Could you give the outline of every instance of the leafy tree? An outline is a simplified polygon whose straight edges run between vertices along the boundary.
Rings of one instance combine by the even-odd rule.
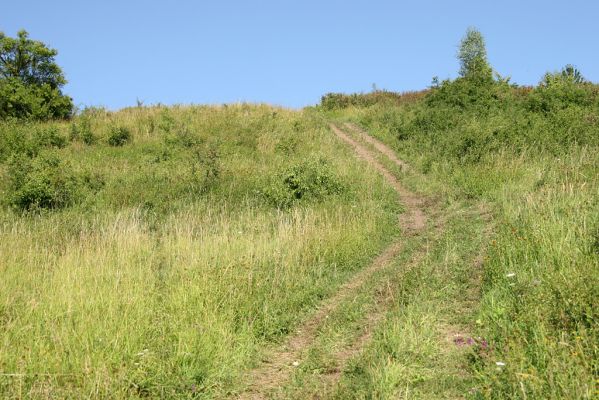
[[[56,50],[48,48],[44,43],[29,39],[28,34],[24,29],[18,32],[17,38],[10,38],[0,31],[0,119],[11,117],[22,118],[45,119],[66,118],[71,115],[73,108],[72,99],[62,93],[61,89],[67,82],[60,67],[55,63]]]
[[[560,72],[550,73],[546,73],[540,83],[541,86],[550,86],[556,84],[564,83],[571,84],[577,84],[575,85],[586,83],[586,79],[585,79],[580,71],[572,65],[568,63]]]
[[[460,63],[460,77],[454,80],[446,80],[439,82],[438,78],[434,78],[430,93],[427,97],[427,104],[432,107],[442,107],[447,106],[460,108],[465,110],[475,108],[480,112],[486,112],[493,107],[505,101],[510,95],[510,89],[509,78],[503,78],[497,74],[493,77],[493,70],[488,62],[484,39],[481,33],[475,28],[469,28],[461,41],[457,56]]]
[[[588,83],[579,70],[568,63],[561,71],[545,74],[537,87],[532,92],[527,100],[529,110],[550,113],[573,106],[588,106],[596,99],[596,92],[593,87],[593,85]]]
[[[458,58],[460,62],[460,75],[465,78],[473,78],[488,81],[492,81],[492,70],[488,62],[484,38],[480,32],[475,28],[470,27],[467,31],[465,35],[462,39],[458,53]]]
[[[572,65],[568,64],[563,68],[561,72],[562,76],[571,80],[575,83],[577,84],[584,83],[587,81],[586,80],[582,75],[580,71]]]

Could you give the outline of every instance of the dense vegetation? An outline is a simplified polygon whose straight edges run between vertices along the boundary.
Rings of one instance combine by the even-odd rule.
[[[332,138],[318,113],[289,111],[265,106],[236,105],[217,107],[133,108],[114,113],[91,108],[69,122],[12,122],[0,124],[0,274],[0,397],[57,398],[163,396],[168,398],[225,394],[241,383],[242,372],[256,363],[263,346],[284,336],[312,309],[397,234],[395,222],[398,211],[392,192],[374,172],[360,167]]]
[[[559,72],[546,74],[536,88],[521,88],[492,73],[481,52],[473,70],[464,63],[460,78],[435,83],[424,99],[397,107],[383,102],[365,107],[347,107],[333,115],[357,121],[393,148],[427,177],[438,182],[455,198],[478,199],[491,204],[495,217],[495,230],[485,262],[480,306],[470,319],[484,345],[474,345],[470,365],[477,382],[471,395],[476,398],[593,398],[596,394],[596,381],[599,371],[599,335],[597,299],[599,295],[599,87],[586,81],[574,67],[568,66]],[[363,361],[370,366],[363,374],[382,375],[394,368],[384,350]],[[405,381],[386,382],[400,389]],[[426,185],[417,181],[413,185],[426,191]]]
[[[326,94],[320,106],[297,111],[257,105],[129,108],[116,112],[91,107],[72,117],[72,101],[60,92],[65,80],[53,59],[56,52],[20,33],[17,40],[0,35],[3,64],[0,68],[0,383],[1,398],[222,398],[243,392],[246,377],[270,347],[285,340],[320,305],[398,237],[403,250],[346,297],[327,317],[278,394],[283,398],[405,398],[546,399],[593,398],[597,393],[599,342],[597,302],[599,295],[599,87],[587,81],[573,65],[545,75],[536,87],[519,87],[496,73],[488,63],[482,34],[471,28],[459,48],[460,74],[456,80],[434,81],[430,89],[402,94],[384,91],[362,94]],[[396,224],[402,209],[387,182],[339,142],[326,126],[330,122],[354,122],[396,150],[412,167],[405,169],[381,159],[392,175],[424,199],[428,222],[419,234],[404,234]],[[341,370],[335,357],[357,341],[363,346]],[[374,312],[383,316],[367,340],[359,341]],[[325,379],[340,375],[334,387],[326,387]]]
[[[52,119],[64,119],[71,115],[73,108],[72,99],[62,93],[61,89],[66,84],[66,80],[61,69],[55,62],[56,50],[48,48],[44,43],[29,39],[28,34],[24,29],[18,32],[17,38],[10,38],[0,31],[0,120],[4,120],[9,118],[43,120]]]

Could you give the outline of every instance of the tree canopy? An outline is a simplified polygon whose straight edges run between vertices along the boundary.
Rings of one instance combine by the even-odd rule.
[[[18,118],[49,119],[66,118],[71,115],[73,107],[71,98],[63,94],[61,89],[67,83],[61,68],[55,63],[56,50],[49,48],[42,42],[30,39],[26,30],[20,30],[15,38],[10,38],[0,31],[0,119],[13,117]]]
[[[475,28],[471,27],[467,31],[461,42],[458,54],[458,58],[460,62],[460,76],[467,78],[479,78],[492,79],[492,70],[488,62],[484,38],[480,31]]]

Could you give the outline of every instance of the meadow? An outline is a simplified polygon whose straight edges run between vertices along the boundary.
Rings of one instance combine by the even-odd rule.
[[[465,315],[471,327],[472,346],[463,367],[471,374],[470,389],[463,388],[462,394],[473,398],[588,399],[597,396],[598,350],[599,339],[597,305],[599,293],[599,91],[596,85],[575,81],[566,73],[549,75],[535,88],[520,88],[498,81],[483,83],[470,81],[466,78],[443,82],[420,96],[410,93],[403,102],[399,94],[387,93],[365,94],[362,100],[346,99],[346,103],[334,103],[326,108],[331,118],[356,122],[393,149],[422,175],[421,179],[406,178],[417,191],[443,193],[450,199],[483,202],[493,214],[492,233],[487,242],[478,305]],[[357,390],[373,394],[385,387],[383,398],[400,394],[419,398],[418,392],[447,372],[436,370],[432,378],[426,374],[411,378],[404,373],[406,359],[394,359],[395,350],[388,343],[404,342],[410,331],[398,324],[406,318],[406,311],[399,307],[356,368],[358,373],[346,382],[347,390],[342,397],[353,397]],[[458,250],[464,239],[457,234],[447,239]]]
[[[240,375],[256,363],[265,344],[278,341],[398,233],[395,222],[400,209],[392,192],[375,172],[361,167],[348,150],[336,144],[318,113],[244,104],[214,107],[132,108],[113,113],[94,108],[68,122],[2,123],[0,151],[3,202],[0,217],[0,398],[112,398],[155,397],[208,398],[224,396],[241,384]]]
[[[520,87],[494,72],[488,63],[481,33],[469,29],[460,49],[460,78],[438,82],[422,92],[402,93],[326,94],[319,105],[294,111],[266,105],[170,106],[133,107],[114,112],[90,107],[69,118],[43,122],[32,114],[18,120],[8,115],[0,124],[0,398],[79,398],[416,399],[592,399],[598,395],[599,201],[599,89],[572,66],[545,75],[535,87]]]

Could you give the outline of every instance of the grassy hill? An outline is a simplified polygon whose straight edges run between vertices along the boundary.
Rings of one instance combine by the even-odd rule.
[[[355,121],[391,147],[426,178],[412,181],[413,188],[421,191],[446,192],[448,197],[482,201],[491,207],[494,218],[493,236],[489,238],[487,255],[482,265],[484,272],[477,311],[471,315],[473,344],[468,367],[475,378],[470,394],[474,398],[523,398],[548,399],[593,398],[597,393],[598,354],[599,241],[599,88],[594,84],[573,82],[566,74],[549,75],[536,88],[517,88],[500,81],[481,84],[462,78],[436,86],[421,99],[410,101],[412,94],[399,107],[387,101],[371,102],[350,101],[338,106],[323,105],[333,119]],[[377,350],[363,359],[359,382],[373,390],[383,377],[394,394],[406,384],[406,378],[387,379],[405,360],[389,362],[390,350],[384,350],[384,339],[380,339]],[[426,379],[412,381],[412,395],[431,381]],[[347,395],[357,390],[356,384],[349,380]],[[450,238],[457,246],[462,238]]]
[[[478,53],[463,54],[462,76],[414,93],[327,94],[319,106],[294,111],[262,105],[139,107],[113,112],[90,107],[68,121],[3,120],[0,127],[0,398],[290,398],[369,399],[373,398],[588,399],[597,397],[598,362],[599,234],[599,89],[572,67],[547,75],[536,87],[519,87],[493,74],[480,47]]]
[[[0,239],[0,397],[65,398],[102,397],[187,397],[193,394],[210,397],[230,391],[238,385],[240,374],[258,361],[259,349],[289,333],[315,306],[398,234],[395,222],[399,209],[390,190],[375,172],[361,167],[348,150],[337,145],[318,113],[296,112],[265,106],[233,105],[218,107],[133,108],[114,113],[90,109],[70,122],[1,124],[0,129],[1,190]]]

